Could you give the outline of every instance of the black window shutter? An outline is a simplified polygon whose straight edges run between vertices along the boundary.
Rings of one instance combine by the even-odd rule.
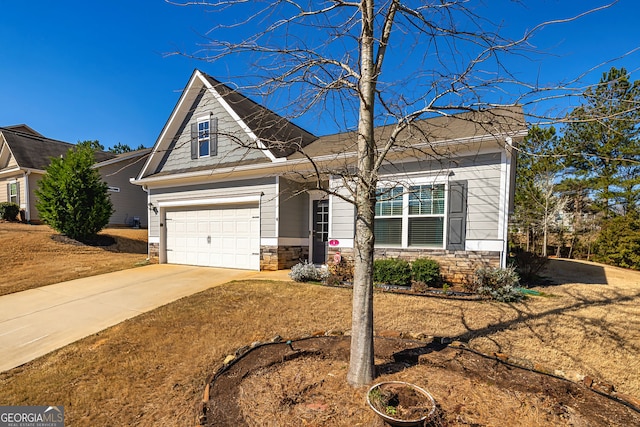
[[[198,143],[198,128],[197,123],[191,123],[191,159],[197,159],[198,157],[199,150]]]
[[[468,181],[451,181],[449,185],[448,227],[447,244],[447,250],[465,250],[466,230],[467,193]]]
[[[210,156],[216,156],[218,147],[218,118],[211,118],[210,123]]]

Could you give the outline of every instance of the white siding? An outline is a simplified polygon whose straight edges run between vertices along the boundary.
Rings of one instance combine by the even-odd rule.
[[[185,205],[196,200],[209,199],[228,199],[236,197],[260,195],[260,222],[261,238],[271,238],[276,237],[276,189],[275,178],[262,178],[260,179],[203,184],[191,186],[154,189],[150,189],[150,202],[157,207],[164,202],[180,203],[182,201]],[[150,210],[149,229],[149,242],[160,242],[161,234],[160,221],[162,213],[160,209],[157,214]]]

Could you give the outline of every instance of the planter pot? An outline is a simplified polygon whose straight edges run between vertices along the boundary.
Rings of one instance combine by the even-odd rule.
[[[436,405],[432,396],[425,390],[413,384],[399,381],[388,381],[379,383],[371,387],[367,394],[367,401],[372,410],[387,423],[393,426],[422,426],[433,418],[435,413]]]

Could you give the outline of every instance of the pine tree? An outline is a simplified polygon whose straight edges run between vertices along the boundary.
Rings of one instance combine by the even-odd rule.
[[[612,213],[624,214],[638,209],[640,198],[640,130],[638,126],[640,122],[640,81],[630,82],[629,75],[625,69],[612,69],[603,75],[598,85],[584,92],[585,103],[572,111],[569,117],[563,141],[567,154],[567,165],[577,178],[585,181],[599,207],[608,215]]]
[[[107,184],[102,180],[98,171],[92,167],[94,163],[94,152],[91,143],[79,143],[76,147],[70,150],[64,158],[53,158],[35,193],[38,199],[36,205],[41,219],[57,231],[71,238],[81,241],[87,241],[93,237],[106,226],[113,211],[113,207],[107,191]]]

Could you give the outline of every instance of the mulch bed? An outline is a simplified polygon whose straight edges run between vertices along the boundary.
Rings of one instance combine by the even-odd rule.
[[[376,364],[378,377],[375,381],[400,380],[414,383],[430,392],[436,400],[437,415],[431,426],[494,425],[585,425],[591,426],[640,425],[640,414],[637,408],[591,389],[581,384],[506,363],[494,357],[484,356],[463,347],[452,347],[438,340],[427,343],[413,340],[380,337],[375,340]],[[210,426],[282,425],[383,425],[366,403],[367,388],[354,388],[346,385],[350,338],[345,336],[319,336],[295,341],[258,344],[240,350],[236,358],[222,367],[209,382],[197,416],[199,424]]]

